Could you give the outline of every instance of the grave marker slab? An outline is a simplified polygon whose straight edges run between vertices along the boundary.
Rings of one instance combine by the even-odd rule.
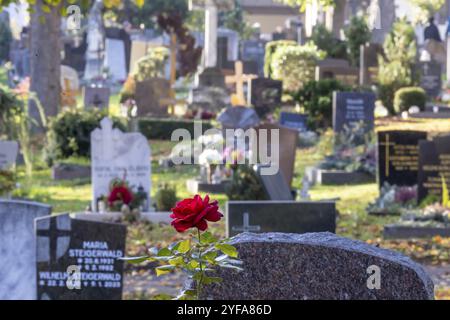
[[[281,112],[280,117],[280,124],[286,127],[298,130],[300,132],[306,132],[307,130],[307,126],[308,116],[305,114],[293,113],[285,112]]]
[[[279,233],[258,234],[244,233],[233,238],[230,243],[236,247],[243,262],[243,271],[239,272],[222,269],[217,270],[214,275],[223,279],[221,283],[210,285],[202,289],[203,299],[222,300],[434,300],[434,286],[431,279],[420,265],[399,253],[369,245],[363,242],[343,238],[330,233],[291,234]],[[380,289],[370,289],[370,276],[377,267],[381,269],[381,278]],[[254,220],[250,220],[251,224],[255,224]]]
[[[118,39],[114,39],[106,38],[105,45],[105,59],[104,64],[109,70],[110,75],[114,81],[124,81],[127,77],[127,73],[125,45],[124,41]]]
[[[264,75],[264,70],[265,48],[265,42],[258,40],[247,40],[241,42],[241,58],[244,62],[249,61],[253,61],[256,63],[258,71],[257,73],[260,77]]]
[[[450,135],[447,136],[437,137],[432,140],[434,141],[428,141],[424,140],[419,142],[419,160],[418,183],[418,195],[419,203],[429,195],[433,195],[441,199],[442,195],[442,176],[444,176],[446,183],[449,184],[450,180]]]
[[[168,80],[161,78],[155,78],[136,83],[136,92],[135,97],[136,103],[138,110],[138,116],[154,115],[159,116],[167,116],[167,105],[162,104],[162,100],[170,98],[170,83]]]
[[[334,92],[333,97],[333,127],[335,132],[341,132],[345,126],[351,126],[356,123],[363,122],[366,124],[366,130],[371,131],[374,126],[374,113],[376,96],[372,93],[344,92]]]
[[[420,79],[420,85],[426,92],[429,97],[436,97],[440,95],[442,88],[442,69],[441,64],[431,61],[429,62],[421,62],[419,65],[421,78]]]
[[[50,206],[32,202],[7,200],[0,200],[0,251],[1,255],[0,264],[0,300],[35,300],[37,287],[36,284],[36,240],[34,230],[34,219],[50,215],[52,210]]]
[[[272,232],[294,233],[323,232],[335,232],[336,226],[336,209],[335,202],[305,202],[283,201],[228,201],[226,210],[227,232],[227,237],[236,235],[243,232],[265,233]]]
[[[258,165],[256,170],[260,180],[261,181],[266,192],[268,196],[270,201],[291,201],[295,200],[292,194],[290,187],[287,183],[280,169],[275,175],[265,175],[261,173],[261,168],[266,166]]]
[[[19,150],[19,144],[15,141],[0,141],[0,170],[3,170],[8,169],[13,166],[14,166],[16,161]]]
[[[106,87],[83,87],[83,95],[84,107],[87,109],[95,108],[100,109],[105,109],[109,107],[110,93],[110,88]]]
[[[101,122],[101,127],[94,130],[91,134],[92,186],[93,185],[92,211],[97,211],[97,202],[100,197],[108,195],[110,182],[116,178],[124,178],[128,181],[130,186],[136,191],[141,186],[149,197],[151,188],[151,165],[150,161],[151,153],[147,140],[141,133],[124,133],[117,129],[113,129],[112,122],[109,118],[104,118]],[[149,199],[143,209],[147,211],[151,203]]]
[[[417,184],[419,163],[419,141],[427,139],[427,133],[418,131],[382,131],[378,133],[378,180],[380,188],[387,182],[391,185],[404,186],[413,186]]]
[[[279,161],[278,165],[288,185],[291,186],[293,177],[296,153],[298,142],[298,131],[293,129],[275,124],[265,123],[258,126],[257,129],[258,144],[261,138],[264,139],[267,137],[268,150],[271,150],[271,144],[274,143],[278,144],[279,153],[278,157]],[[277,129],[278,131],[279,142],[275,140],[273,134]],[[258,148],[253,150],[259,150]]]
[[[37,295],[39,300],[118,300],[122,299],[123,275],[123,261],[116,259],[121,258],[125,255],[126,225],[90,221],[78,219],[72,219],[69,214],[55,216],[36,219],[37,255]],[[69,289],[67,283],[68,269],[70,265],[80,268],[80,289]]]
[[[255,78],[250,83],[250,101],[259,115],[261,116],[269,112],[274,108],[280,106],[283,90],[283,86],[282,81],[275,80],[264,78]]]

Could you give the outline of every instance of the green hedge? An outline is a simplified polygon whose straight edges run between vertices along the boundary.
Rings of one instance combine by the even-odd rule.
[[[139,131],[145,136],[149,139],[162,140],[171,140],[172,133],[177,129],[184,129],[188,130],[192,137],[194,137],[194,124],[197,122],[202,124],[202,132],[203,132],[214,127],[210,121],[192,120],[177,119],[151,118],[139,118],[138,121]]]
[[[51,165],[55,160],[66,159],[73,156],[86,157],[90,157],[90,135],[92,131],[100,126],[100,121],[109,114],[105,111],[101,111],[94,109],[88,111],[78,110],[69,110],[62,112],[50,120],[48,135],[47,158],[47,162]],[[114,127],[118,128],[123,131],[126,131],[126,125],[118,118],[112,117]]]
[[[404,111],[407,111],[410,107],[415,106],[419,107],[422,112],[425,108],[427,97],[426,92],[420,87],[406,87],[396,91],[394,101],[394,109],[396,113],[400,113]]]
[[[272,68],[271,70],[272,63],[272,59],[274,54],[279,47],[291,46],[295,46],[298,44],[294,41],[290,40],[280,40],[276,41],[272,41],[267,43],[266,45],[265,54],[264,71],[265,77],[270,78],[272,77]]]

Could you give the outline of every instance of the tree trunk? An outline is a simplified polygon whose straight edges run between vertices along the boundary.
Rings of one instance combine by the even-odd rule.
[[[41,8],[44,0],[37,0],[34,6],[35,13],[31,14],[30,35],[30,49],[31,81],[30,90],[36,92],[47,116],[56,116],[59,110],[61,89],[60,82],[61,49],[60,38],[60,32],[61,18],[58,6],[49,13],[44,13]],[[30,115],[41,123],[38,110],[33,103],[30,106]]]

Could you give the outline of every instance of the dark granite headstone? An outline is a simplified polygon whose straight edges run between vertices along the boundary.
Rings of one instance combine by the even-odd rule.
[[[123,273],[123,261],[117,259],[125,255],[126,225],[90,221],[78,219],[72,219],[69,214],[56,216],[36,219],[37,253],[37,296],[39,300],[118,300],[122,299]],[[77,285],[73,282],[68,282],[68,269],[71,265],[80,268],[80,289],[69,289],[70,285]],[[71,273],[72,277],[76,276]]]
[[[210,285],[202,289],[202,298],[216,300],[370,300],[434,300],[434,284],[422,267],[407,257],[397,252],[380,248],[361,242],[340,237],[330,233],[293,234],[277,233],[259,234],[245,233],[235,237],[229,242],[236,247],[243,264],[243,271],[232,271],[228,269],[218,269],[213,276],[223,278],[220,283]],[[277,217],[278,211],[272,215]]]
[[[85,33],[81,42],[77,46],[73,43],[69,42],[64,44],[64,57],[61,62],[61,65],[66,65],[71,67],[80,73],[84,72],[86,64],[87,39],[86,34]]]
[[[217,68],[205,68],[198,76],[198,83],[199,87],[217,87],[224,88],[225,86],[225,77],[221,70]]]
[[[243,232],[263,233],[274,232],[292,233],[325,232],[335,232],[336,226],[336,207],[335,202],[304,202],[282,201],[229,201],[227,204],[226,214],[227,228],[227,237],[236,235]]]
[[[280,169],[275,175],[268,175],[262,174],[261,169],[266,166],[258,165],[257,168],[257,174],[268,196],[270,201],[290,201],[294,200],[292,194],[290,187],[287,183]]]
[[[109,107],[110,92],[110,88],[106,87],[83,87],[83,96],[84,106],[86,109],[93,108],[101,109],[105,109]]]
[[[391,185],[404,186],[412,186],[417,185],[418,181],[419,153],[419,141],[427,139],[427,133],[418,131],[382,131],[378,133],[378,180],[380,188],[387,182]]]
[[[234,64],[232,61],[228,60],[228,37],[218,37],[217,40],[217,67],[221,69],[233,70],[234,68]]]
[[[367,131],[371,131],[374,126],[374,112],[376,96],[372,93],[344,92],[334,92],[333,97],[333,127],[335,132],[341,132],[345,126],[351,126],[356,123],[364,122]]]
[[[434,141],[428,141],[424,140],[419,142],[419,161],[418,184],[418,196],[419,202],[426,198],[428,195],[432,195],[436,196],[440,199],[442,196],[442,176],[444,176],[446,183],[450,188],[450,135],[447,136],[437,137],[432,140]]]
[[[258,114],[258,115],[262,116],[270,111],[274,108],[280,106],[283,90],[283,86],[282,81],[275,80],[264,78],[256,78],[251,81],[251,90],[250,94],[251,96],[251,103],[255,108]]]
[[[264,76],[265,47],[265,42],[258,40],[247,40],[241,42],[241,58],[244,62],[244,67],[245,65],[247,61],[254,61],[257,66],[257,73],[248,72],[244,69],[244,73],[254,74],[258,74],[260,76]]]
[[[38,203],[12,200],[0,200],[0,251],[1,255],[0,262],[0,300],[36,300],[36,240],[34,230],[34,219],[50,215],[52,210],[50,206]]]
[[[305,114],[293,113],[285,112],[281,112],[280,117],[280,124],[286,127],[287,127],[298,130],[300,132],[304,132],[308,130],[307,126],[308,116]]]
[[[436,97],[440,95],[442,88],[442,68],[440,64],[436,62],[430,61],[432,62],[421,62],[418,66],[420,70],[420,85],[426,92],[429,97]]]
[[[170,96],[170,83],[168,80],[161,78],[155,78],[136,83],[136,88],[135,99],[138,110],[138,116],[145,116],[149,115],[166,116],[167,114],[167,106],[161,103],[163,99],[168,99]]]

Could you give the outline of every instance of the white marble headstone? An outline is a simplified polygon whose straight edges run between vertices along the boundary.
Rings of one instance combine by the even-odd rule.
[[[93,195],[92,202],[92,210],[97,212],[97,198],[108,195],[110,182],[116,178],[125,178],[135,192],[141,185],[150,199],[151,182],[151,151],[147,138],[140,133],[124,133],[118,129],[113,129],[113,122],[108,118],[104,118],[101,122],[101,127],[94,130],[91,134],[91,150],[92,172]],[[151,205],[149,199],[147,206]]]
[[[19,149],[19,144],[15,141],[0,141],[0,170],[3,169],[7,169],[11,167],[15,164]]]
[[[106,46],[105,65],[108,69],[114,81],[122,81],[126,80],[127,76],[126,61],[125,50],[125,46],[123,41],[118,39],[114,39],[106,38]]]
[[[0,300],[32,300],[36,299],[37,290],[36,279],[36,241],[34,229],[34,219],[51,215],[51,207],[42,204],[22,201],[0,200]]]

